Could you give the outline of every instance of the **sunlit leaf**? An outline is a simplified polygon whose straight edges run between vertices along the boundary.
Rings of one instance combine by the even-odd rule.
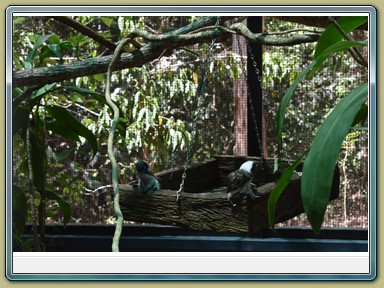
[[[101,16],[100,18],[104,23],[106,26],[110,26],[112,22],[114,17],[110,16],[109,17],[107,16]]]
[[[334,170],[340,151],[342,143],[349,131],[353,121],[362,104],[366,101],[368,93],[368,85],[365,83],[357,88],[342,99],[335,107],[320,126],[311,145],[309,153],[303,167],[301,192],[304,208],[313,229],[317,233],[319,233],[330,197],[331,188],[333,180]]]
[[[26,18],[24,17],[15,17],[13,21],[14,24],[17,24],[22,22],[25,21]]]

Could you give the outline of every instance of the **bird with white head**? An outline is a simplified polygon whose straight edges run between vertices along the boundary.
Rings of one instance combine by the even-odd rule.
[[[252,184],[253,174],[256,167],[256,161],[246,161],[241,165],[239,169],[230,173],[227,178],[228,199],[234,208],[237,205],[232,202],[231,198],[239,193],[248,195],[252,200],[256,198],[252,190],[252,186],[255,186]]]

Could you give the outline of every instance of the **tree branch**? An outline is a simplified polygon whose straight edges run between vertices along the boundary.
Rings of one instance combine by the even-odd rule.
[[[117,45],[114,43],[108,40],[96,33],[91,29],[74,20],[67,17],[61,16],[52,16],[53,19],[66,25],[76,30],[82,34],[87,36],[91,38],[105,47],[113,51],[116,49]]]
[[[259,44],[263,45],[272,46],[291,46],[299,44],[315,42],[319,39],[320,35],[318,34],[309,34],[297,35],[285,38],[281,38],[271,37],[264,33],[252,33],[248,28],[248,27],[241,23],[236,23],[228,27],[232,30],[248,39],[248,41]]]
[[[278,38],[269,36],[261,33],[257,34],[252,33],[246,26],[240,23],[236,23],[231,25],[224,23],[222,28],[200,31],[205,27],[215,25],[217,17],[205,17],[200,20],[166,34],[156,35],[143,30],[135,30],[128,37],[131,39],[137,37],[142,37],[151,42],[143,46],[139,49],[130,53],[123,53],[113,69],[118,70],[135,67],[139,67],[158,58],[164,54],[165,50],[170,51],[176,48],[183,46],[206,42],[230,35],[234,32],[244,36],[251,42],[264,45],[268,45],[283,46],[314,42],[318,40],[319,34],[302,35],[298,35],[286,38]],[[85,60],[64,65],[59,65],[29,70],[16,71],[13,75],[13,87],[36,85],[42,85],[74,78],[102,73],[106,72],[112,57],[111,55]],[[223,17],[225,22],[232,17]],[[191,32],[201,31],[196,33]]]

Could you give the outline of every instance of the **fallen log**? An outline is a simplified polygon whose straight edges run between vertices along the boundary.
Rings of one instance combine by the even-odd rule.
[[[261,196],[252,201],[242,196],[235,198],[236,207],[232,207],[227,198],[227,191],[223,180],[227,170],[222,167],[232,168],[233,162],[239,162],[243,161],[243,158],[230,157],[228,162],[232,164],[224,165],[225,159],[221,158],[207,161],[200,165],[194,165],[187,173],[189,182],[181,196],[179,204],[176,200],[176,187],[179,182],[172,180],[166,189],[146,194],[139,191],[134,186],[127,184],[120,185],[120,204],[125,220],[143,223],[151,223],[171,225],[175,225],[201,231],[227,233],[254,234],[263,229],[269,227],[267,200],[275,185],[276,179],[257,187],[257,191]],[[276,207],[275,224],[288,220],[304,212],[301,197],[300,175],[294,174],[290,182],[280,197]],[[195,179],[197,183],[201,183],[201,179],[207,179],[208,170],[212,172],[217,180],[209,180],[219,186],[203,189],[201,193],[196,193],[199,185],[193,185]],[[336,168],[330,200],[336,199],[339,194],[339,172]],[[159,179],[165,183],[170,174],[161,172]],[[274,179],[269,174],[268,180]],[[207,164],[210,169],[204,169]],[[180,173],[180,171],[173,171],[173,173]],[[189,193],[188,188],[194,193]]]

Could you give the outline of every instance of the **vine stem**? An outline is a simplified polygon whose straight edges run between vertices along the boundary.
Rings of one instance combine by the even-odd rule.
[[[119,110],[116,104],[112,101],[110,92],[111,82],[111,78],[114,66],[116,62],[120,56],[123,48],[125,44],[129,42],[129,38],[124,38],[115,49],[114,54],[110,63],[107,70],[105,97],[107,103],[113,111],[113,118],[107,144],[108,154],[111,162],[112,168],[112,182],[114,194],[114,209],[117,219],[117,220],[112,246],[112,252],[119,252],[119,242],[122,231],[123,221],[123,215],[120,208],[119,201],[120,195],[118,183],[118,175],[116,159],[113,152],[113,145],[114,135],[119,118]]]

